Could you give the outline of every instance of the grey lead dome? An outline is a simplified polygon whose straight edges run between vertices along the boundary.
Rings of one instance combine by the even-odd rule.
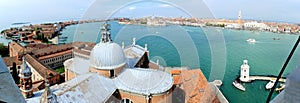
[[[90,57],[90,66],[95,68],[98,69],[115,69],[120,67],[124,65],[125,65],[126,60],[125,57],[123,50],[118,44],[111,42],[108,42],[104,43],[99,43],[92,49]]]

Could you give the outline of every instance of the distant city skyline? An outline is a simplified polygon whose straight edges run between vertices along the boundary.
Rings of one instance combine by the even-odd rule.
[[[200,17],[204,15],[208,17],[222,18],[229,19],[237,19],[238,11],[241,10],[242,12],[242,19],[248,19],[268,21],[274,21],[296,23],[300,23],[300,15],[298,11],[300,7],[298,5],[300,1],[294,0],[264,0],[255,2],[251,1],[244,1],[228,0],[224,1],[216,0],[202,0],[178,1],[166,0],[162,1],[148,0],[141,0],[135,4],[130,0],[115,1],[93,0],[49,0],[45,1],[35,0],[28,0],[24,1],[14,0],[0,0],[0,13],[2,14],[0,17],[0,29],[7,28],[13,23],[18,22],[30,22],[34,23],[47,22],[60,21],[73,20],[77,20],[81,18],[96,18],[99,16],[100,19],[103,15],[107,16],[113,14],[112,17],[118,17],[125,16],[134,18],[135,17],[139,17],[155,15],[155,16],[178,17],[182,16],[187,17],[191,16]],[[187,14],[188,11],[191,15]],[[93,15],[98,14],[100,15]]]

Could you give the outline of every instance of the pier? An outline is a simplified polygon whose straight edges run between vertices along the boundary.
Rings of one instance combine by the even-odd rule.
[[[260,80],[271,81],[275,81],[277,77],[278,76],[270,75],[250,75],[250,66],[248,65],[248,61],[246,60],[244,60],[242,66],[241,64],[240,75],[239,79],[243,82],[250,82],[256,80]],[[286,82],[286,78],[284,77],[282,77],[278,80],[281,82]]]
[[[276,80],[277,77],[275,76],[249,76],[250,81],[258,80],[262,80],[269,81]],[[286,78],[282,77],[284,78],[280,78],[279,81],[282,82],[286,82]]]

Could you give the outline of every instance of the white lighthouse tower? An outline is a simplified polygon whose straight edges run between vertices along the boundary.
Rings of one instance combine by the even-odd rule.
[[[250,82],[249,74],[250,68],[250,66],[248,64],[248,60],[243,60],[243,64],[241,66],[240,76],[240,80],[243,82]]]

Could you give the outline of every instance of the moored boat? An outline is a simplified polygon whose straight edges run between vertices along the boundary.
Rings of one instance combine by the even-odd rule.
[[[240,80],[239,79],[238,77],[237,80],[236,78],[233,82],[233,85],[238,89],[244,91],[246,90],[243,85],[242,85]]]
[[[280,40],[280,38],[278,36],[277,38],[273,38],[273,40]]]
[[[275,80],[271,80],[265,87],[266,89],[270,89],[274,86],[275,82]]]

